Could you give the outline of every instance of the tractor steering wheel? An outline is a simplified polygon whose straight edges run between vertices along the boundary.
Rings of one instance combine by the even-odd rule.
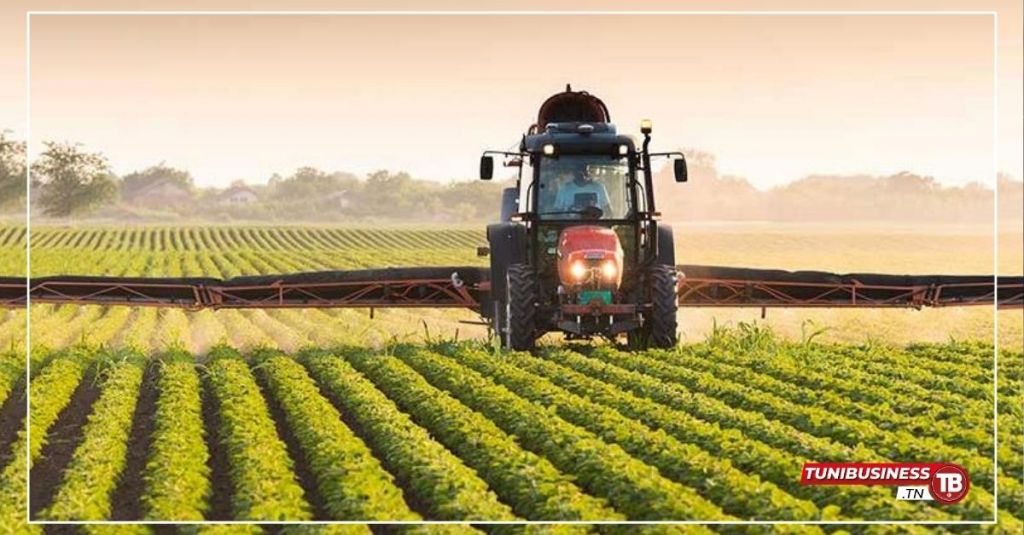
[[[600,219],[603,215],[603,211],[600,207],[591,205],[581,208],[578,212],[582,219]]]

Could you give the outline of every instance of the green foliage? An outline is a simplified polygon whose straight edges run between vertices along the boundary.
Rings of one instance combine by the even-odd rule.
[[[80,145],[54,142],[44,142],[46,149],[32,165],[33,188],[37,188],[38,193],[34,197],[47,215],[58,217],[66,217],[90,212],[114,199],[117,193],[117,186],[106,159],[101,153],[89,153],[81,150]]]
[[[319,204],[326,197],[344,192],[348,194],[358,193],[363,187],[363,183],[353,175],[341,172],[327,173],[312,167],[301,167],[288,177],[282,178],[276,175],[269,180],[270,198],[276,200],[284,202],[297,202]],[[330,208],[338,209],[338,203],[334,203]]]
[[[303,490],[297,483],[286,447],[277,434],[266,403],[251,373],[239,354],[223,347],[216,350],[208,366],[206,378],[216,403],[218,419],[217,438],[227,452],[233,490],[232,503],[235,518],[241,520],[305,520],[311,518],[309,507],[303,496]]]
[[[143,373],[143,367],[137,358],[118,358],[102,370],[101,395],[94,405],[82,432],[82,441],[75,450],[52,503],[41,513],[41,517],[52,520],[103,520],[111,518],[111,498],[127,459],[128,445],[136,403]]]
[[[527,447],[542,452],[556,466],[565,471],[573,473],[588,491],[604,497],[618,509],[635,519],[726,519],[731,518],[691,489],[663,477],[656,469],[629,456],[620,448],[609,445],[593,434],[569,423],[545,410],[530,403],[473,371],[459,366],[446,359],[421,350],[402,355],[402,360],[422,374],[433,384],[449,391],[461,401],[494,421],[507,432],[514,434]]]
[[[184,191],[189,192],[194,188],[194,181],[192,175],[187,171],[168,166],[162,162],[143,170],[133,172],[123,176],[120,182],[120,194],[123,199],[130,199],[147,188],[160,184],[167,184],[172,185]]]
[[[142,498],[145,518],[152,520],[202,520],[208,507],[207,500],[211,491],[210,472],[207,464],[209,453],[204,438],[206,432],[203,425],[201,401],[201,382],[191,355],[178,349],[161,356],[158,363],[157,398],[151,447],[144,474],[145,492]]]
[[[363,376],[341,358],[322,351],[309,351],[300,357],[317,380],[343,410],[347,411],[369,438],[374,448],[416,498],[430,508],[433,517],[448,520],[512,520],[516,518],[509,507],[499,502],[494,494],[480,478],[458,458],[433,439],[427,431],[415,425],[409,416],[401,412],[394,402],[381,393]]]
[[[271,395],[281,407],[286,421],[293,433],[317,482],[319,493],[332,517],[338,519],[354,518],[370,520],[418,520],[419,515],[410,510],[404,501],[400,490],[369,449],[342,421],[339,412],[320,393],[318,387],[301,365],[284,355],[263,355],[257,368]]]
[[[547,460],[521,447],[517,441],[484,416],[469,409],[444,392],[433,387],[421,376],[394,357],[371,356],[360,352],[346,353],[346,359],[414,420],[473,468],[517,514],[525,518],[552,520],[611,520],[625,518],[606,506],[604,501],[587,495],[574,485],[570,477],[561,473]]]
[[[741,518],[765,518],[795,520],[820,520],[820,513],[812,503],[796,499],[771,483],[761,482],[757,476],[743,473],[698,447],[657,431],[610,408],[566,391],[544,378],[522,371],[513,354],[507,359],[497,359],[470,349],[453,352],[453,358],[504,386],[519,396],[542,406],[548,407],[567,421],[592,432],[609,444],[617,444],[634,457],[656,467],[661,474],[698,491],[716,503],[726,512]]]
[[[26,190],[26,142],[10,139],[8,135],[9,131],[3,129],[0,133],[0,208],[19,207],[25,196]]]

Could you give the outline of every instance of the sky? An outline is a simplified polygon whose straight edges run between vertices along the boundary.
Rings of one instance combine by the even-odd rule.
[[[162,162],[189,170],[200,185],[223,186],[238,178],[258,182],[304,165],[363,173],[385,168],[439,181],[474,178],[481,150],[511,148],[531,122],[541,101],[569,83],[603,98],[621,132],[637,133],[641,118],[653,119],[655,149],[699,148],[716,154],[721,172],[742,176],[764,189],[814,173],[889,174],[907,170],[935,177],[947,185],[992,181],[994,147],[997,169],[1021,177],[1020,87],[1019,42],[1000,43],[1001,77],[994,79],[994,19],[987,15],[784,15],[590,16],[568,15],[385,16],[33,15],[31,22],[31,152],[38,152],[42,139],[75,141],[106,154],[119,174]],[[24,103],[7,127],[24,134]],[[1,95],[0,111],[15,111],[10,95]],[[993,88],[1000,90],[1000,112],[994,117]],[[139,3],[121,2],[111,8],[138,9]],[[81,7],[67,1],[51,9]],[[925,9],[919,3],[907,2],[907,9]],[[680,3],[674,9],[708,7]]]

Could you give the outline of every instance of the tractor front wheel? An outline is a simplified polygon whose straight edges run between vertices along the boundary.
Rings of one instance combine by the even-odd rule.
[[[534,269],[526,264],[513,264],[507,268],[506,288],[504,338],[503,342],[506,348],[523,351],[528,351],[534,348],[537,337],[537,305],[539,296],[537,275]]]
[[[678,276],[674,266],[664,265],[655,265],[647,274],[648,293],[652,307],[650,316],[646,317],[643,326],[627,335],[630,347],[634,349],[661,348],[673,348],[678,344],[677,323],[678,297],[677,290]]]

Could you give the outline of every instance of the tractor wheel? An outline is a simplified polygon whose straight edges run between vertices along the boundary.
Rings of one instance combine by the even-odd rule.
[[[521,351],[528,351],[534,348],[537,337],[536,317],[539,294],[538,287],[538,279],[535,270],[526,264],[514,264],[508,267],[506,274],[506,318],[504,344],[506,348]]]
[[[647,282],[649,286],[649,294],[652,305],[652,311],[642,327],[628,334],[628,342],[631,348],[635,349],[660,348],[673,348],[678,344],[677,323],[678,298],[677,289],[677,275],[674,266],[664,265],[655,265],[647,275]]]

